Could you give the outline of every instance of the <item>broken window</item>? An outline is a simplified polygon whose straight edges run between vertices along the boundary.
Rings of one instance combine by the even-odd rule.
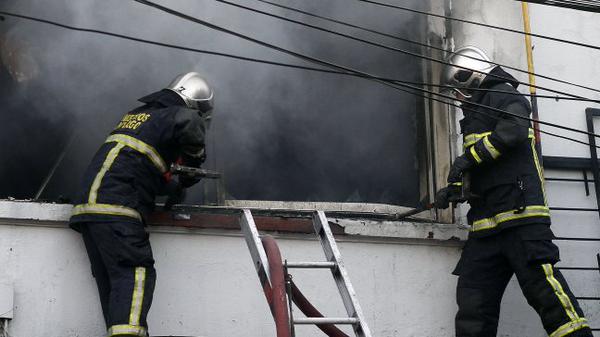
[[[179,73],[192,70],[202,72],[215,87],[216,107],[207,145],[208,158],[205,167],[222,172],[225,177],[218,189],[212,180],[192,189],[188,195],[190,202],[215,203],[217,191],[233,203],[244,200],[294,202],[372,203],[413,206],[432,191],[431,142],[427,135],[429,107],[423,98],[357,77],[269,65],[176,50],[13,20],[10,26],[5,25],[3,36],[12,36],[30,49],[2,44],[2,53],[31,53],[31,60],[25,68],[35,69],[35,76],[25,86],[10,74],[10,61],[3,60],[0,70],[0,100],[9,106],[22,94],[22,104],[13,106],[3,114],[3,133],[22,139],[2,151],[14,166],[3,164],[3,176],[12,176],[0,188],[1,197],[33,198],[53,172],[40,198],[47,200],[69,199],[76,195],[83,170],[100,144],[124,113],[137,105],[136,99],[161,88]],[[209,10],[211,20],[265,41],[318,58],[383,77],[422,83],[431,69],[417,57],[261,16],[249,16],[245,12],[226,7],[205,8],[191,2],[179,10],[193,14]],[[118,9],[91,1],[58,2],[46,13],[59,22],[75,22],[92,27],[168,43],[317,68],[326,68],[158,13],[152,13],[143,20],[134,5]],[[409,13],[388,14],[383,8],[338,2],[307,1],[293,5],[301,9],[418,41],[424,41],[427,30],[425,18]],[[425,53],[419,46],[336,25],[334,30],[414,53]],[[329,28],[328,24],[295,15],[298,20]],[[24,12],[32,10],[31,5],[14,3],[14,7]],[[83,13],[105,13],[80,20]],[[131,17],[140,16],[139,26],[133,27]],[[11,133],[9,119],[18,125]],[[194,34],[179,35],[181,28]],[[266,8],[281,15],[284,10]],[[183,27],[171,31],[167,27]]]

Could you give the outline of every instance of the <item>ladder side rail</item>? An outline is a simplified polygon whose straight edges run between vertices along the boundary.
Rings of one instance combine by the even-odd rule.
[[[364,315],[358,301],[356,293],[351,283],[343,262],[341,256],[340,252],[324,212],[318,211],[313,214],[313,224],[318,237],[324,250],[327,261],[336,262],[337,268],[331,270],[347,312],[350,317],[358,318],[359,323],[353,326],[356,334],[360,337],[372,337],[365,320]]]
[[[245,238],[255,268],[262,286],[267,281],[269,288],[272,288],[269,266],[266,253],[265,251],[252,215],[250,210],[244,208],[240,220],[240,226]]]

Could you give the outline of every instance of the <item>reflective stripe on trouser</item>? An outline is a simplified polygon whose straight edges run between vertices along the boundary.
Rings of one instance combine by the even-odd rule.
[[[576,300],[572,294],[565,291],[568,288],[562,275],[558,274],[562,282],[557,279],[556,271],[551,264],[543,264],[542,266],[546,280],[564,311],[564,314],[568,317],[568,321],[552,331],[548,331],[550,337],[561,337],[566,336],[574,332],[585,328],[589,328],[587,321],[580,313],[581,309],[577,310],[572,302]]]
[[[110,321],[112,325],[108,329],[108,337],[123,335],[130,336],[147,336],[147,324],[146,319],[151,303],[154,286],[155,276],[155,272],[153,268],[138,267],[128,267],[130,272],[123,275],[125,277],[118,279],[111,279],[111,284],[118,283],[118,289],[112,288],[110,296]]]
[[[147,329],[143,327],[139,326],[127,325],[113,325],[108,330],[108,337],[117,336],[136,336],[147,337]]]
[[[108,337],[123,335],[138,336],[147,337],[147,331],[146,327],[140,325],[144,299],[146,276],[146,267],[134,267],[134,273],[133,290],[131,295],[131,299],[129,311],[129,324],[124,324],[112,325],[108,330]]]
[[[548,335],[552,337],[574,336],[581,337],[593,337],[585,319],[583,313],[560,271],[555,270],[550,263],[543,262],[558,259],[558,248],[549,240],[544,239],[542,234],[536,240],[536,233],[526,232],[527,225],[502,231],[492,236],[468,240],[455,273],[459,278],[457,288],[457,301],[459,308],[456,318],[456,337],[485,337],[496,336],[502,296],[507,285],[513,274],[516,276],[523,293],[529,303],[538,314]]]
[[[146,318],[151,306],[155,283],[156,275],[153,256],[148,236],[142,224],[113,222],[93,223],[83,223],[81,227],[87,252],[92,266],[92,271],[98,287],[109,336],[146,336],[147,324]]]

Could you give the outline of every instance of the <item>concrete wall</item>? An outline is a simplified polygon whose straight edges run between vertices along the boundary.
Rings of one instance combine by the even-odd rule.
[[[151,237],[159,274],[154,302],[149,318],[151,331],[154,335],[243,336],[274,336],[273,324],[243,238],[235,231],[153,227]],[[101,337],[104,331],[96,290],[80,235],[66,228],[65,221],[70,210],[69,206],[4,201],[0,205],[0,246],[0,283],[14,288],[14,310],[9,332],[14,337]],[[375,231],[338,237],[340,248],[374,336],[391,337],[453,337],[453,317],[456,311],[454,296],[456,278],[450,274],[460,254],[459,243],[442,240],[423,241],[420,228],[428,225],[414,224],[388,224],[380,228],[387,238],[377,237]],[[500,336],[544,336],[539,322],[512,282],[504,299]],[[343,315],[343,308],[331,278],[323,271],[294,272],[295,280],[322,311],[329,315]],[[284,258],[294,261],[322,260],[319,245],[311,235],[278,235]],[[585,255],[586,259],[575,264],[594,265],[588,253],[598,247],[588,246],[585,254],[581,247],[566,247],[566,264]],[[569,277],[575,290],[581,290],[597,283],[597,273]],[[297,336],[321,336],[313,327],[300,327]],[[442,237],[446,232],[433,228],[434,237]],[[355,226],[346,225],[350,232],[358,232]],[[594,320],[600,319],[596,311]]]
[[[151,333],[155,335],[173,334],[217,337],[240,336],[275,336],[274,326],[244,240],[237,231],[195,230],[158,227],[150,229],[158,274],[158,280],[153,306],[149,317]],[[0,202],[0,218],[11,217],[0,224],[0,283],[11,284],[15,292],[15,306],[9,332],[14,337],[101,337],[104,331],[96,289],[82,242],[78,234],[67,228],[64,223],[70,208],[66,206],[11,202]],[[399,337],[452,336],[454,314],[456,310],[454,298],[455,277],[449,275],[460,254],[459,244],[441,241],[424,244],[422,240],[362,236],[342,236],[338,243],[374,336]],[[345,314],[334,283],[325,271],[294,271],[296,282],[325,314],[336,316]],[[323,260],[319,243],[310,235],[286,235],[278,237],[284,258],[297,261]],[[322,336],[314,327],[300,327],[297,336]],[[24,217],[36,220],[16,220]]]
[[[533,38],[535,72],[597,88],[600,71],[600,51]],[[597,45],[600,31],[600,22],[597,15],[553,7],[530,4],[532,32]],[[451,24],[455,46],[476,45],[484,48],[495,61],[527,70],[524,39],[522,35],[498,31],[487,28],[455,22]],[[499,26],[523,30],[521,3],[514,1],[492,1],[480,0],[474,1],[452,0],[453,16]],[[504,300],[500,331],[500,336],[544,336],[537,316],[526,304],[515,280],[513,278]],[[557,236],[569,237],[600,238],[600,222],[597,212],[578,212],[552,211],[553,229]],[[587,103],[539,99],[540,119],[574,128],[586,130],[584,108],[600,106]],[[547,182],[547,189],[550,207],[581,207],[598,208],[592,184],[591,196],[586,196],[583,183]],[[562,260],[558,266],[581,267],[598,267],[595,256],[600,250],[599,242],[556,241],[560,248]],[[600,276],[597,271],[563,271],[577,296],[600,296]],[[547,136],[542,134],[543,155],[575,157],[590,157],[590,152],[586,146]],[[537,78],[538,85],[566,91],[591,98],[600,99],[600,94]],[[600,303],[596,301],[580,301],[593,327],[600,328]],[[557,177],[582,178],[582,172],[546,171],[546,177]],[[587,136],[545,127],[541,128],[587,142]],[[527,75],[509,71],[521,81],[528,82]],[[528,87],[519,87],[520,92],[528,93]],[[550,94],[540,90],[539,94]],[[596,123],[597,131],[600,124]]]
[[[152,239],[159,274],[154,304],[149,318],[152,334],[174,334],[208,336],[274,336],[273,324],[243,239],[235,231],[181,230],[170,228],[152,228]],[[0,282],[14,287],[15,305],[9,332],[14,337],[101,337],[104,332],[95,285],[89,271],[89,263],[79,236],[64,225],[69,209],[65,206],[10,203],[0,206],[0,217],[13,218],[0,224]],[[352,230],[363,235],[346,236],[340,242],[340,247],[374,336],[383,337],[453,337],[454,296],[455,278],[450,273],[459,256],[460,248],[435,241],[422,244],[423,224],[411,224],[397,231],[394,224],[384,224],[380,233],[392,237],[385,239],[377,238],[378,231],[361,232],[356,225]],[[598,52],[534,39],[536,71],[593,86],[600,67]],[[532,23],[534,32],[594,43],[600,29],[596,15],[532,5]],[[526,67],[523,36],[463,24],[451,24],[455,45],[473,44],[482,46],[498,61],[522,68]],[[538,318],[525,302],[517,284],[513,279],[504,298],[499,336],[524,337],[545,337]],[[522,28],[520,3],[511,1],[457,0],[451,2],[454,16],[518,29]],[[331,280],[321,272],[306,272],[296,274],[295,279],[323,311],[331,315],[342,315],[342,308]],[[553,229],[558,236],[600,237],[600,222],[597,213],[565,212],[553,212]],[[589,105],[570,102],[539,101],[541,119],[584,129],[583,109]],[[548,183],[549,202],[553,206],[597,207],[594,194],[586,197],[582,185],[571,183]],[[562,251],[562,266],[594,267],[598,243],[558,241]],[[294,260],[321,259],[318,244],[307,235],[288,235],[279,237],[284,257]],[[597,271],[564,271],[575,293],[580,296],[600,296],[600,277]],[[544,154],[589,157],[588,148],[543,136]],[[582,304],[593,327],[600,327],[600,303],[584,300]],[[580,173],[548,171],[547,176],[579,177]],[[298,336],[320,336],[314,328],[301,328]],[[571,91],[600,99],[599,95],[570,88]],[[550,84],[556,88],[565,89],[559,84]],[[35,220],[14,220],[14,218],[29,218]],[[540,80],[541,85],[551,85]]]

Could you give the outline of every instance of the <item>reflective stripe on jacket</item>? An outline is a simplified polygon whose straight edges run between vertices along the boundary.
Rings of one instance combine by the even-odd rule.
[[[143,222],[144,214],[153,209],[155,196],[163,194],[167,183],[163,176],[176,159],[183,156],[186,165],[199,167],[204,159],[204,139],[205,127],[204,121],[197,111],[188,109],[180,105],[179,97],[172,93],[161,91],[144,98],[143,102],[147,104],[125,114],[94,156],[84,175],[82,187],[70,220],[72,225],[80,222],[109,221],[124,221]]]
[[[545,197],[543,171],[535,147],[535,137],[528,120],[519,117],[529,117],[531,111],[529,103],[525,97],[518,94],[516,81],[501,80],[488,76],[482,83],[481,88],[493,89],[494,91],[478,91],[462,107],[465,116],[460,122],[465,154],[475,164],[470,171],[472,194],[478,196],[468,201],[471,207],[467,216],[471,229],[471,236],[484,236],[493,234],[504,228],[535,223],[550,223],[550,214]],[[469,104],[472,102],[513,113],[511,115]],[[491,73],[507,78],[513,78],[498,66]]]

